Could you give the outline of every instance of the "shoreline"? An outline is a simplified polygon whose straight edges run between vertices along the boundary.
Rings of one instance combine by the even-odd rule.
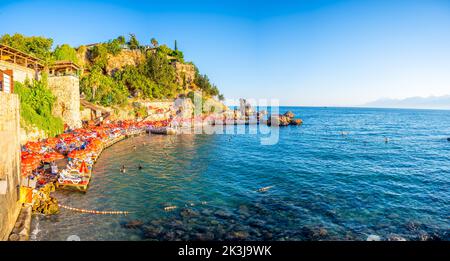
[[[50,179],[40,182],[38,178],[47,174],[45,168],[41,174],[40,169],[50,162],[46,162],[45,155],[53,153],[63,152],[55,146],[49,146],[48,142],[52,140],[58,140],[63,143],[65,135],[74,135],[88,132],[93,130],[88,127],[78,129],[45,139],[45,141],[37,142],[28,142],[22,146],[21,152],[22,178],[24,178],[24,173],[29,173],[25,175],[28,180],[28,185],[30,185],[30,177],[34,176],[35,182],[33,188],[28,187],[25,195],[21,192],[21,209],[16,221],[14,228],[10,233],[7,240],[14,241],[28,241],[30,236],[31,223],[36,213],[35,204],[41,200],[39,195],[42,194],[42,190],[50,186],[54,186],[54,189],[49,191],[46,196],[46,201],[49,205],[54,198],[49,194],[56,189],[67,189],[78,192],[72,188],[76,188],[80,182],[73,181],[67,185],[61,180],[63,171],[70,168],[72,170],[77,169],[79,165],[74,166],[70,165],[72,162],[84,164],[90,160],[89,168],[88,170],[86,183],[81,184],[84,188],[84,193],[88,189],[92,174],[94,165],[104,150],[126,139],[142,135],[146,133],[157,126],[166,128],[167,122],[163,121],[150,123],[150,122],[139,124],[141,123],[132,121],[122,126],[123,122],[115,127],[120,126],[120,132],[114,132],[113,128],[104,127],[103,125],[91,128],[104,128],[110,135],[114,133],[114,135],[100,141],[102,145],[97,148],[92,149],[90,155],[78,156],[73,157],[70,152],[88,150],[87,146],[93,143],[85,144],[86,140],[83,141],[83,146],[73,149],[72,151],[60,154],[67,161],[66,168],[60,171]],[[31,166],[27,164],[23,165],[29,159],[35,159]],[[57,214],[61,206],[56,202],[57,208]],[[33,147],[32,149],[27,147],[27,145]],[[36,146],[40,143],[41,147]],[[79,141],[83,139],[79,137]],[[88,142],[93,142],[93,139]],[[97,144],[99,143],[97,138]]]

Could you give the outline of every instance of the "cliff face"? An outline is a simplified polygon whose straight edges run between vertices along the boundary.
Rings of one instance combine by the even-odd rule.
[[[139,50],[131,50],[123,49],[116,55],[108,54],[107,58],[108,62],[106,66],[106,70],[109,75],[111,75],[115,72],[123,68],[128,65],[134,66],[138,65],[145,60],[145,55]],[[77,57],[78,61],[77,63],[81,69],[86,69],[91,62],[92,57],[92,51],[84,46],[80,46],[77,51]]]
[[[89,54],[87,48],[84,46],[80,46],[77,50],[77,64],[80,66],[81,70],[85,69],[87,64],[89,63]]]
[[[176,82],[185,88],[191,88],[193,85],[195,78],[195,70],[194,65],[190,64],[185,64],[176,61],[171,64],[175,67],[176,75]]]
[[[108,56],[108,63],[106,67],[107,72],[110,76],[111,75],[116,71],[117,71],[123,68],[128,65],[136,66],[143,62],[145,59],[145,55],[139,50],[122,50],[120,53],[114,56],[110,54]]]

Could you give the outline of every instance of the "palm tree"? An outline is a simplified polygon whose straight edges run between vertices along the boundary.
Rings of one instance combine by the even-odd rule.
[[[155,38],[151,38],[151,43],[153,46],[153,47],[157,48],[159,44],[157,40]]]

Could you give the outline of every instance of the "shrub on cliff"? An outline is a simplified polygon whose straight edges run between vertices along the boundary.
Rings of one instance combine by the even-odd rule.
[[[62,60],[67,61],[71,61],[77,64],[78,63],[78,59],[76,50],[69,45],[68,44],[64,44],[60,46],[58,45],[55,49],[53,53],[53,57],[56,61],[60,61]]]
[[[196,69],[196,74],[194,82],[202,91],[203,92],[207,95],[213,96],[217,96],[219,93],[219,91],[217,87],[211,83],[207,75],[203,75],[199,73],[198,69]]]
[[[129,94],[128,90],[125,85],[120,82],[115,81],[113,78],[103,74],[101,68],[95,66],[90,74],[83,76],[80,82],[80,91],[85,94],[86,99],[91,102],[95,102],[105,106],[109,106],[117,104],[124,104]]]
[[[130,34],[130,39],[128,43],[129,48],[133,50],[141,48],[140,47],[140,46],[139,42],[136,37],[135,34]]]
[[[158,99],[163,98],[160,92],[157,84],[148,77],[145,73],[145,69],[142,65],[137,67],[133,66],[125,66],[123,70],[118,72],[114,76],[115,80],[127,87],[127,88],[132,95],[136,97],[148,98],[153,99],[151,98]]]
[[[45,79],[40,81],[26,82],[23,84],[15,81],[15,92],[20,96],[20,105],[21,123],[23,127],[32,126],[36,127],[46,132],[47,135],[53,136],[62,133],[64,127],[62,119],[52,115],[52,111],[53,105],[56,99],[51,92],[46,86]]]

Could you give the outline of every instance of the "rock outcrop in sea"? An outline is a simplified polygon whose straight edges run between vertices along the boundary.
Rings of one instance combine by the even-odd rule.
[[[295,119],[295,114],[292,112],[290,111],[286,112],[286,113],[278,115],[274,115],[270,116],[267,122],[268,125],[271,126],[281,126],[296,125],[300,125],[302,124],[302,120],[300,119]]]

